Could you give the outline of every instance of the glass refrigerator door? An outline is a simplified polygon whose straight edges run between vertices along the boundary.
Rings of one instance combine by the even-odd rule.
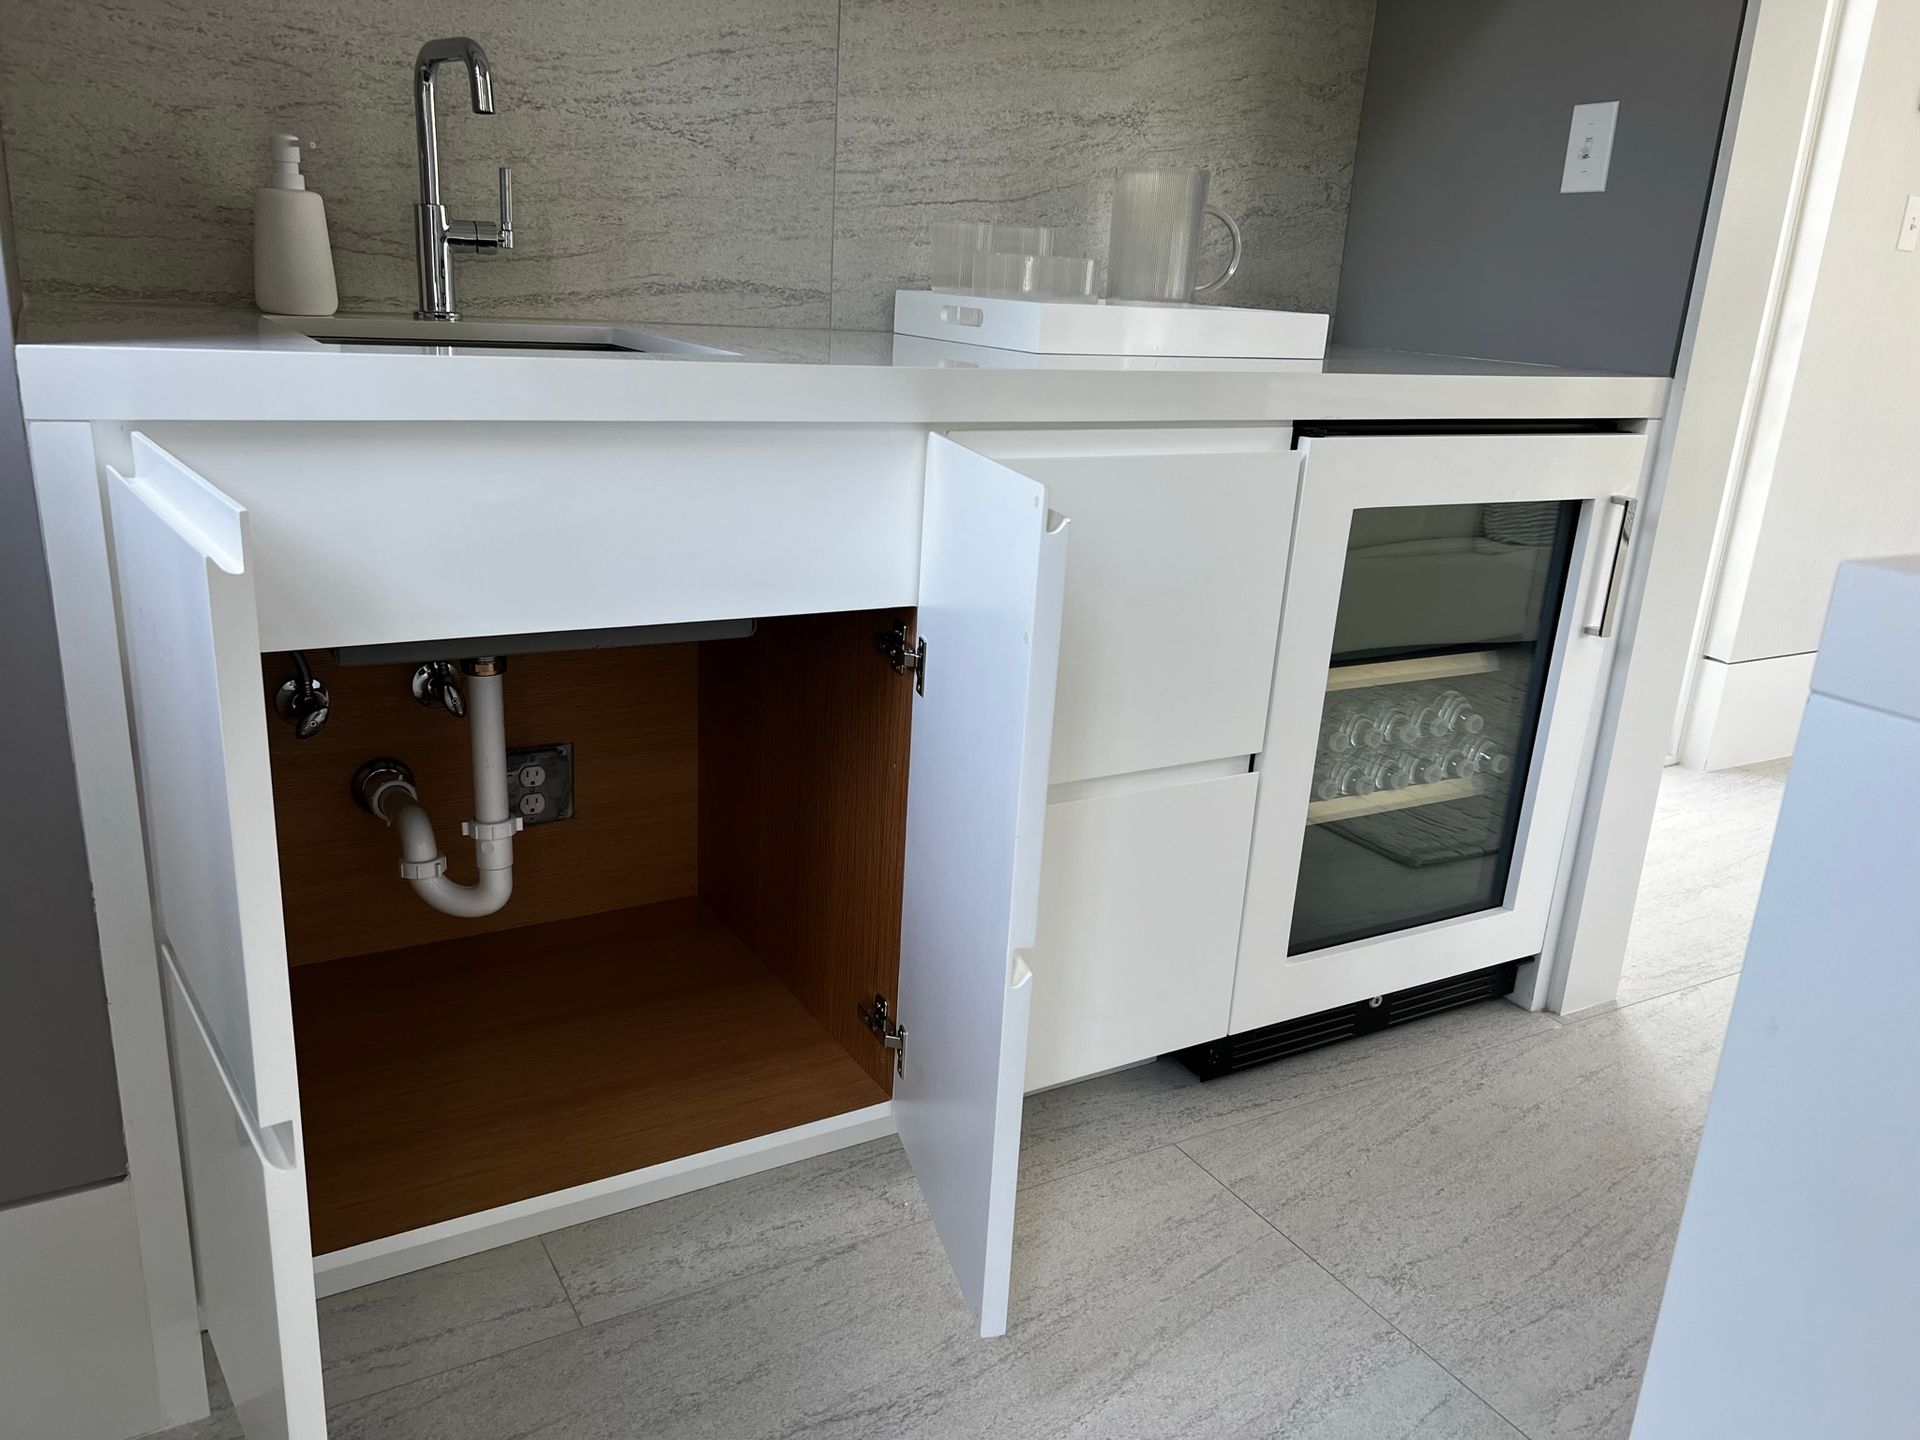
[[[1397,506],[1357,509],[1352,514],[1326,680],[1288,949],[1295,955],[1500,906],[1506,894],[1581,505],[1576,500],[1531,500],[1507,503]]]

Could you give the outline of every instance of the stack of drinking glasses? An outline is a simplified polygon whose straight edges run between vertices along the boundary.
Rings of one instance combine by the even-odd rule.
[[[934,224],[930,288],[936,291],[1052,300],[1089,301],[1095,297],[1095,262],[1089,258],[1053,255],[1053,233],[1049,227],[948,220]]]
[[[1483,735],[1486,720],[1460,691],[1439,686],[1401,687],[1326,706],[1314,779],[1314,798],[1324,800],[1437,783],[1445,780],[1502,777],[1511,770],[1511,757],[1502,746]]]

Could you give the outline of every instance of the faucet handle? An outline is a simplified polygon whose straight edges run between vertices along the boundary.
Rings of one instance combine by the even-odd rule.
[[[512,214],[512,167],[500,166],[498,172],[499,204],[499,231],[498,242],[499,248],[510,249],[513,245]]]

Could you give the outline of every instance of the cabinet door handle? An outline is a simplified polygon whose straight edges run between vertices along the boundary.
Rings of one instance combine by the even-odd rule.
[[[1620,519],[1608,563],[1599,619],[1585,624],[1583,630],[1586,635],[1607,638],[1614,632],[1620,601],[1624,588],[1621,578],[1622,562],[1628,553],[1638,502],[1632,497],[1616,495],[1608,498],[1610,506],[1619,507]]]

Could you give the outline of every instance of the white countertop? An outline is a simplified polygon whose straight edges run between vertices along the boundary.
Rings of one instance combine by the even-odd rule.
[[[617,323],[695,353],[450,351],[327,343],[247,310],[29,303],[21,319],[17,364],[26,419],[106,421],[503,421],[916,424],[1227,423],[1363,420],[1527,420],[1657,418],[1664,411],[1670,380],[1391,352],[1333,350],[1326,362],[1043,356],[869,332]],[[364,317],[370,330],[396,317]]]

